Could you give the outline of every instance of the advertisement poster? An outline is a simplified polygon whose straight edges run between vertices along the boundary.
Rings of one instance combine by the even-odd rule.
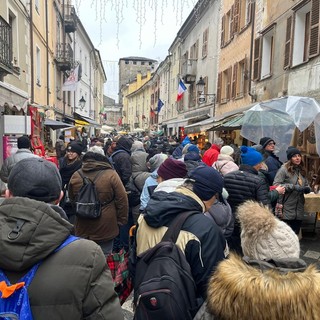
[[[17,145],[17,137],[15,136],[3,136],[3,160],[4,160],[13,154],[18,150]]]

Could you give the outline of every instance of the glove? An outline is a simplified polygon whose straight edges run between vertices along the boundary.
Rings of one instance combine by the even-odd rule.
[[[311,188],[309,186],[305,186],[304,189],[304,194],[309,194],[311,192]]]
[[[295,185],[293,189],[298,192],[304,192],[305,187],[303,186]]]

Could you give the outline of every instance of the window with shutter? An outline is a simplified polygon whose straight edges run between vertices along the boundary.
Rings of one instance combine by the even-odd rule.
[[[241,30],[245,28],[251,21],[251,11],[252,7],[251,0],[235,0],[235,8],[238,4],[238,11],[239,19],[238,17],[239,24],[238,29]]]
[[[274,35],[274,34],[274,27],[271,28],[262,35],[262,46],[260,52],[261,50],[261,64],[260,79],[263,79],[270,76],[271,74],[273,58]]]
[[[310,25],[309,44],[309,58],[319,55],[319,22],[320,14],[319,16],[320,5],[320,1],[318,0],[312,0],[311,13]]]
[[[230,41],[233,37],[234,33],[234,5],[232,5],[230,12],[230,24],[229,31],[230,29],[229,39]]]
[[[236,96],[237,84],[237,73],[238,63],[235,63],[233,67],[232,84],[232,88],[231,97],[233,100]]]
[[[239,17],[240,4],[240,0],[235,0],[233,14],[233,34],[239,32],[239,21],[240,15]]]
[[[226,95],[227,101],[229,101],[231,96],[231,89],[232,73],[232,66],[230,66],[227,71],[227,85],[226,92],[227,90]]]
[[[206,29],[203,33],[203,37],[202,54],[202,58],[205,58],[206,57],[208,52],[207,53],[208,49],[208,37],[209,29]]]
[[[225,43],[224,38],[225,20],[225,16],[226,15],[222,16],[221,23],[221,48],[224,47]]]
[[[256,39],[255,40],[254,48],[254,52],[253,71],[253,80],[256,81],[260,79],[260,73],[261,49],[261,37],[260,37]]]
[[[221,101],[221,94],[222,78],[222,74],[221,71],[218,75],[217,86],[217,103],[220,103]]]
[[[284,63],[284,69],[289,68],[291,63],[291,48],[292,30],[292,23],[293,17],[291,16],[287,19],[286,32],[286,40],[285,44]]]

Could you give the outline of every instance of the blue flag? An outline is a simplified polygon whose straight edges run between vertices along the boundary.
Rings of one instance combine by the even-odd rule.
[[[158,99],[157,110],[158,114],[160,112],[162,107],[163,107],[164,104],[161,99]]]

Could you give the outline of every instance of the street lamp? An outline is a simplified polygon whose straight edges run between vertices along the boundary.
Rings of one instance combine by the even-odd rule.
[[[86,101],[83,96],[82,97],[79,101],[79,105],[81,110],[83,110],[85,106],[86,102]]]
[[[202,77],[201,75],[200,77],[197,83],[196,83],[198,95],[198,100],[199,104],[205,103],[206,101],[206,96],[210,97],[212,103],[215,105],[215,98],[216,94],[205,94],[204,92],[205,86],[205,82]]]

